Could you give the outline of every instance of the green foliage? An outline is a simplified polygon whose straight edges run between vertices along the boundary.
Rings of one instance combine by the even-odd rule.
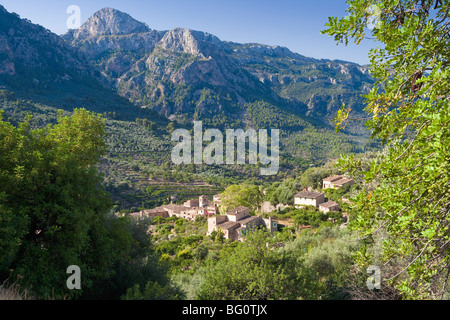
[[[352,269],[352,254],[360,245],[355,236],[348,232],[326,227],[320,229],[316,234],[305,232],[293,240],[287,236],[281,243],[279,237],[272,238],[266,230],[257,230],[246,236],[245,242],[237,244],[233,251],[222,256],[218,262],[201,270],[198,275],[194,274],[200,285],[196,298],[200,299],[255,300],[278,299],[344,299],[350,296],[349,286],[355,275]],[[190,283],[184,278],[185,285]]]
[[[309,168],[302,174],[301,179],[301,184],[305,187],[311,187],[315,189],[323,188],[322,187],[322,183],[323,179],[331,175],[332,174],[332,170],[324,168]]]
[[[263,200],[263,196],[262,191],[260,187],[255,185],[231,185],[223,192],[221,198],[221,209],[224,213],[230,209],[236,208],[240,206],[244,206],[249,208],[251,212],[254,212],[260,208]]]
[[[318,227],[322,222],[327,221],[328,217],[327,215],[319,211],[314,208],[313,210],[303,209],[296,209],[290,212],[291,217],[293,217],[294,222],[296,226],[304,226],[309,225],[312,227]]]
[[[254,300],[277,299],[295,299],[301,289],[301,286],[296,286],[294,281],[295,277],[293,265],[294,261],[288,257],[283,257],[266,247],[267,236],[267,232],[259,231],[254,231],[247,238],[245,242],[240,244],[231,254],[226,256],[217,263],[206,275],[199,294],[199,299],[225,299],[229,300],[242,299]]]
[[[366,36],[370,5],[376,5],[380,10],[377,25],[371,32],[373,38],[382,45],[370,51],[372,74],[378,80],[371,92],[366,95],[366,110],[370,116],[368,127],[373,130],[373,136],[378,138],[387,146],[380,157],[367,163],[368,169],[360,169],[364,164],[352,157],[344,157],[340,163],[350,172],[361,173],[366,187],[354,197],[354,212],[353,227],[361,232],[362,236],[369,238],[372,234],[384,230],[387,235],[383,242],[383,261],[388,262],[400,257],[403,262],[398,271],[387,278],[404,294],[407,299],[443,298],[448,280],[450,264],[448,243],[449,239],[450,167],[449,94],[450,82],[449,63],[450,51],[448,43],[449,21],[448,9],[450,5],[449,0],[439,1],[430,0],[420,1],[411,0],[399,1],[356,1],[350,0],[346,19],[330,18],[326,32],[340,42],[347,43],[350,38],[359,43]],[[348,110],[344,107],[337,119],[337,126],[343,126],[350,119]]]
[[[282,252],[287,255],[291,255],[297,258],[297,263],[307,270],[302,273],[303,277],[307,277],[307,281],[305,281],[308,286],[305,291],[308,295],[303,298],[316,299],[346,299],[351,298],[355,277],[360,272],[355,272],[352,259],[353,253],[360,247],[360,243],[355,235],[345,230],[339,230],[336,228],[323,227],[315,234],[306,232],[292,242],[287,243]],[[366,283],[358,283],[362,287],[363,289]],[[362,274],[363,278],[366,279],[366,275]]]
[[[137,284],[143,287],[146,281],[153,280],[164,286],[169,282],[165,277],[165,269],[158,266],[147,231],[149,225],[144,221],[135,223],[125,218],[116,218],[106,215],[111,206],[110,198],[101,185],[102,178],[94,167],[105,150],[104,135],[104,122],[100,116],[83,110],[75,110],[71,117],[59,115],[57,124],[32,130],[27,120],[16,127],[5,121],[0,121],[0,218],[0,228],[3,234],[0,243],[1,260],[0,265],[1,281],[8,278],[25,288],[30,288],[37,297],[58,299],[65,298],[101,298],[118,299],[129,288]],[[69,265],[78,265],[81,270],[81,290],[70,290],[64,285],[68,276],[66,270]]]
[[[112,247],[113,231],[106,224],[106,213],[109,206],[109,198],[100,185],[101,180],[94,166],[105,149],[103,119],[84,110],[76,110],[71,118],[59,116],[57,125],[31,131],[28,121],[16,127],[4,121],[0,121],[0,159],[1,229],[5,231],[1,243],[1,271],[5,274],[10,268],[14,269],[12,277],[20,275],[21,281],[26,287],[32,285],[37,295],[43,297],[52,294],[56,297],[76,295],[75,291],[70,292],[61,285],[67,277],[66,270],[69,265],[78,265],[83,271],[82,286],[89,287],[93,278],[107,276],[104,271],[110,264],[110,255],[121,255],[120,248]]]
[[[191,250],[185,249],[181,251],[177,254],[178,258],[186,259],[190,259],[192,256]]]
[[[169,285],[165,286],[161,286],[160,284],[156,282],[148,281],[145,286],[143,290],[142,290],[140,285],[137,284],[133,287],[128,289],[126,293],[122,298],[124,300],[174,300],[179,299],[183,296],[174,288]]]
[[[206,272],[206,268],[198,268],[194,274],[186,273],[178,273],[172,276],[172,281],[185,295],[186,300],[196,300],[201,286],[204,280],[204,275]]]
[[[204,245],[200,245],[193,251],[192,255],[195,260],[200,261],[205,260],[207,256],[209,251],[207,247]]]
[[[293,179],[288,179],[281,182],[276,182],[271,185],[266,189],[265,200],[269,201],[271,204],[275,206],[279,204],[290,205],[294,204],[294,195],[303,188],[302,187],[299,182]]]

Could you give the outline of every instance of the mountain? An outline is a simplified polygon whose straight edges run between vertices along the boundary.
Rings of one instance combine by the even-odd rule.
[[[181,28],[164,31],[154,30],[125,13],[109,8],[98,11],[78,29],[59,36],[0,7],[0,51],[0,86],[15,92],[20,97],[49,106],[70,111],[76,107],[83,107],[103,114],[113,120],[145,124],[148,128],[160,128],[153,132],[161,139],[167,139],[167,123],[174,121],[173,125],[192,128],[192,120],[203,120],[203,127],[281,129],[281,148],[284,159],[298,164],[297,158],[313,162],[335,157],[344,152],[363,152],[372,148],[359,125],[351,127],[347,131],[336,134],[331,121],[342,102],[350,104],[355,111],[362,111],[363,105],[360,95],[368,90],[373,82],[366,67],[349,62],[308,58],[283,47],[258,44],[241,44],[223,41],[210,33]],[[129,149],[123,146],[116,149],[143,152],[138,145]],[[115,146],[122,145],[120,136],[114,136]]]
[[[128,16],[128,22],[116,16],[123,17],[122,13],[108,9],[102,9],[84,23],[79,30],[68,33],[62,37],[86,54],[97,68],[104,76],[107,84],[121,95],[140,105],[146,106],[168,117],[182,121],[191,120],[195,113],[204,113],[204,109],[213,108],[204,118],[211,118],[214,114],[235,115],[235,111],[224,113],[224,108],[231,107],[230,101],[243,104],[250,91],[260,96],[270,94],[270,90],[259,81],[241,68],[231,56],[229,46],[211,34],[187,29],[179,28],[168,31],[156,31],[147,29],[142,32],[132,32],[125,35],[124,30],[134,30],[135,20]],[[95,25],[108,26],[107,30],[119,30],[109,24],[120,20],[125,29],[115,33],[96,32]],[[215,99],[201,100],[204,89],[210,89]],[[189,115],[183,118],[183,114]]]
[[[241,122],[255,124],[248,117],[246,104],[265,101],[285,111],[293,112],[301,119],[311,118],[325,126],[332,127],[331,121],[343,102],[350,104],[355,112],[361,114],[364,106],[360,95],[369,91],[373,81],[368,72],[368,68],[349,62],[308,58],[283,47],[258,44],[241,44],[223,41],[208,33],[181,28],[165,31],[151,30],[148,26],[117,10],[106,8],[97,12],[77,30],[73,30],[62,36],[67,42],[83,51],[104,78],[104,84],[136,104],[153,110],[173,120],[188,123],[194,118],[206,121],[206,125],[219,127]],[[362,125],[349,126],[349,132],[363,134]]]
[[[8,12],[0,5],[0,79],[7,82],[11,82],[17,84],[21,83],[24,87],[41,84],[46,85],[52,82],[59,82],[74,78],[88,77],[93,76],[94,72],[87,58],[77,49],[69,45],[57,35],[42,27],[31,23],[27,19],[22,19],[16,14]]]
[[[278,46],[270,46],[259,44],[240,44],[228,42],[229,46],[232,50],[232,57],[237,60],[242,67],[256,77],[262,82],[268,85],[281,97],[288,99],[293,102],[299,102],[307,105],[306,114],[316,117],[331,120],[343,103],[350,104],[357,113],[361,114],[364,102],[360,95],[368,93],[375,80],[370,76],[368,66],[362,66],[351,62],[309,58],[293,52],[286,48]]]
[[[80,41],[93,36],[106,35],[124,35],[136,33],[147,32],[151,30],[147,25],[136,20],[127,14],[112,8],[105,8],[98,11],[85,22],[79,29],[75,30],[74,29],[70,30],[67,36]]]

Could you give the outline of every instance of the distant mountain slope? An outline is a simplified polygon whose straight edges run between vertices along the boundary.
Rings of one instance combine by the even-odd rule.
[[[137,118],[148,118],[165,125],[169,122],[149,109],[145,110],[137,107],[110,89],[103,85],[104,80],[100,73],[96,71],[87,55],[77,48],[69,44],[59,36],[40,26],[32,23],[26,19],[21,19],[16,13],[10,13],[0,5],[0,89],[8,89],[15,92],[19,97],[30,99],[36,102],[40,102],[63,109],[70,110],[77,107],[83,107],[100,113],[113,114],[118,118],[133,121]],[[143,30],[137,27],[132,30]]]
[[[305,104],[307,108],[303,112],[307,115],[324,119],[328,121],[332,120],[343,103],[352,106],[355,112],[361,114],[364,106],[361,95],[369,92],[375,80],[369,74],[368,67],[345,61],[336,61],[308,58],[293,52],[286,48],[277,46],[269,46],[258,44],[240,44],[228,42],[233,58],[237,60],[243,68],[271,87],[281,97],[288,99],[294,103],[299,102]]]
[[[24,87],[32,85],[37,86],[44,86],[55,82],[59,82],[70,79],[93,76],[94,72],[85,56],[67,43],[57,35],[42,27],[31,23],[25,19],[21,19],[18,15],[9,13],[0,5],[0,80],[8,81],[16,85],[22,84]]]

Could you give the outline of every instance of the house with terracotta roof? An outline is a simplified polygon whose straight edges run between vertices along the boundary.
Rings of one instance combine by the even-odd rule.
[[[333,175],[324,179],[323,180],[323,189],[331,188],[335,189],[339,189],[339,188],[347,185],[351,185],[355,184],[355,180],[347,178],[342,175]]]
[[[325,197],[324,193],[315,192],[309,191],[302,191],[294,196],[294,206],[296,207],[307,206],[309,205],[317,207],[322,203],[324,202]]]
[[[250,231],[260,226],[266,226],[272,232],[277,231],[277,224],[273,222],[271,218],[265,219],[259,216],[249,216],[249,208],[241,206],[230,210],[224,215],[216,215],[208,218],[208,236],[214,231],[219,231],[223,233],[225,238],[235,241],[242,241],[245,234]]]
[[[199,213],[198,212],[198,208],[196,207],[190,208],[183,205],[170,204],[168,205],[163,205],[162,208],[163,208],[168,212],[170,217],[175,216],[179,218],[182,218],[191,221],[195,220],[195,219]]]
[[[320,204],[319,205],[319,211],[324,212],[322,213],[333,212],[338,212],[340,209],[338,202],[332,201],[331,200]]]
[[[141,219],[153,217],[157,217],[158,216],[163,218],[167,218],[169,217],[169,213],[163,208],[161,207],[157,207],[159,208],[156,208],[148,210],[143,210],[138,212],[130,213],[129,217],[130,216],[134,218]]]

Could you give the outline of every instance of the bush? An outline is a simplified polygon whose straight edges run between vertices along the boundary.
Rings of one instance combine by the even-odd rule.
[[[187,249],[183,249],[185,250],[180,251],[177,256],[178,258],[185,259],[190,259],[192,257],[191,250]]]

